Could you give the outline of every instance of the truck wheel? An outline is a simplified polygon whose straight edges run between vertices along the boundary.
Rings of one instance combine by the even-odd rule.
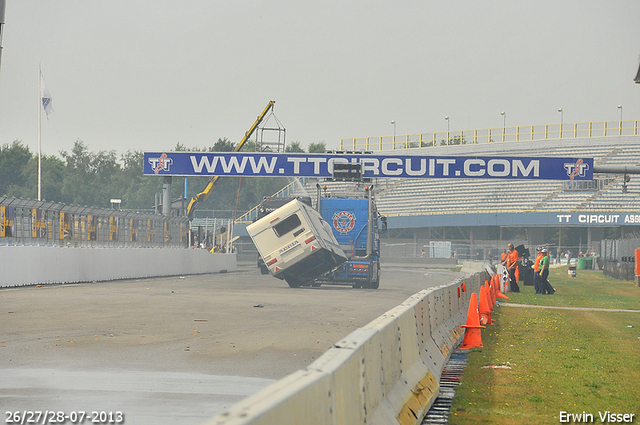
[[[263,275],[269,274],[269,270],[266,265],[262,264],[258,267],[260,267],[260,273]]]
[[[379,288],[380,274],[380,269],[378,265],[376,270],[377,272],[375,275],[375,280],[370,283],[370,288],[374,289],[378,289]]]

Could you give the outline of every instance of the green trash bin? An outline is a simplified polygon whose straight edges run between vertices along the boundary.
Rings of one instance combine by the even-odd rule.
[[[579,259],[578,257],[577,268],[579,270],[585,270],[587,267],[586,257],[580,257]]]
[[[588,270],[592,270],[593,268],[593,257],[586,257],[586,269]]]

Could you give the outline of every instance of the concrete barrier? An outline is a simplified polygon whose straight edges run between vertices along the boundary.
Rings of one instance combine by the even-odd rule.
[[[216,273],[222,270],[236,271],[236,254],[213,254],[201,249],[126,248],[76,248],[25,246],[0,246],[0,257],[2,264],[2,272],[0,276],[0,287],[6,287],[38,284],[86,282],[179,275],[210,273]]]
[[[457,266],[457,260],[454,258],[441,258],[419,257],[382,257],[380,262],[384,265],[392,265],[413,268],[427,268],[450,269],[455,269]]]
[[[469,274],[473,274],[479,272],[483,270],[487,267],[488,263],[484,262],[476,261],[463,261],[462,264],[461,272],[464,273]]]
[[[368,424],[380,425],[399,424],[419,424],[439,393],[439,381],[442,370],[454,348],[460,344],[464,335],[461,325],[465,323],[471,292],[478,292],[488,275],[485,270],[449,284],[421,291],[340,341],[304,370],[295,372],[262,391],[242,401],[208,421],[206,425],[235,425],[326,424],[339,425]],[[467,291],[460,289],[464,281]]]

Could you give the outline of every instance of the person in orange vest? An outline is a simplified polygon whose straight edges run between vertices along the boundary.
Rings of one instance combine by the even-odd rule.
[[[501,264],[506,267],[507,263],[507,261],[508,255],[506,250],[503,250],[502,254],[501,255]]]
[[[537,249],[537,255],[534,264],[534,277],[533,275],[535,294],[542,294],[542,291],[540,283],[540,274],[539,276],[540,268],[540,264],[543,257],[543,253],[541,252],[543,248],[540,245]]]
[[[508,243],[509,252],[507,258],[507,268],[509,273],[510,281],[510,288],[511,292],[520,292],[519,287],[517,283],[516,276],[516,270],[519,257],[518,253],[515,249],[513,243]]]

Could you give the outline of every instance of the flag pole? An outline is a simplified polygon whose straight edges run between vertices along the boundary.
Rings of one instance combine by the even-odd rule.
[[[38,84],[39,88],[38,93],[38,99],[39,97],[38,106],[38,201],[41,201],[41,119],[42,97],[42,90],[41,83],[42,79],[41,72],[41,63],[39,63],[39,73]]]

